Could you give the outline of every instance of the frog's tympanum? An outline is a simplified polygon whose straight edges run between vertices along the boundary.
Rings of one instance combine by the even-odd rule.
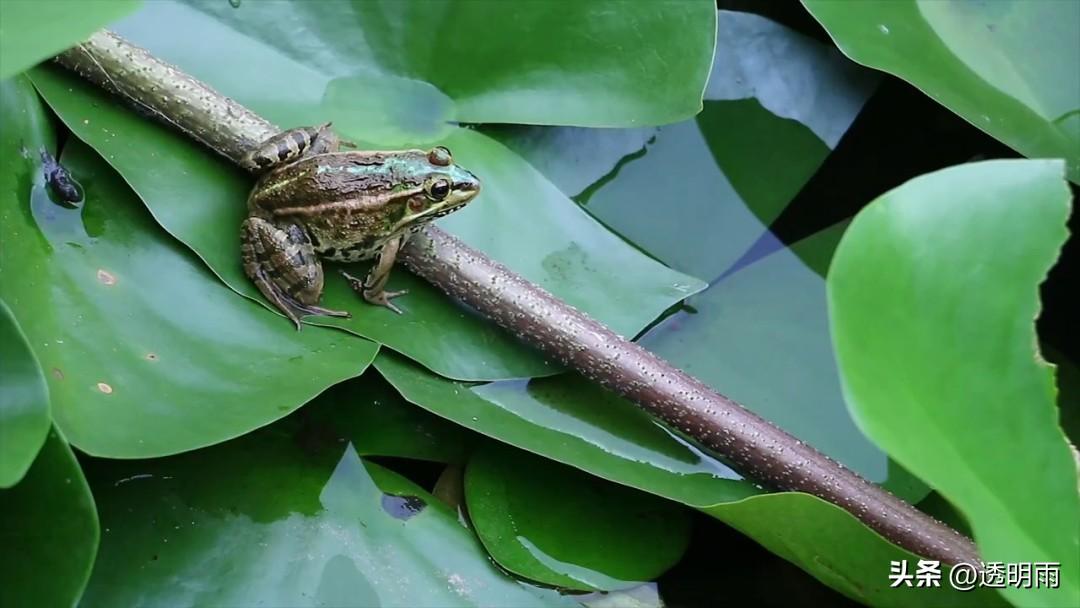
[[[267,298],[299,327],[303,315],[349,316],[347,312],[319,307],[324,281],[321,259],[344,262],[375,259],[374,265],[363,281],[343,272],[352,287],[369,302],[401,312],[390,300],[405,292],[384,290],[395,258],[408,237],[427,223],[463,207],[479,193],[480,183],[472,173],[456,165],[448,149],[381,151],[339,151],[341,143],[326,125],[288,130],[267,140],[246,156],[241,164],[254,171],[264,171],[248,198],[248,216],[242,226],[242,258],[245,271]]]

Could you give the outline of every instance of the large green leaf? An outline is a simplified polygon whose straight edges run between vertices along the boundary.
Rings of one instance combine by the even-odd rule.
[[[886,454],[863,437],[845,408],[829,335],[823,276],[769,235],[767,227],[805,185],[853,121],[874,86],[874,75],[817,41],[756,15],[719,11],[717,55],[707,88],[705,109],[696,119],[652,130],[608,130],[540,127],[496,131],[498,138],[552,175],[566,192],[586,202],[586,209],[647,253],[678,269],[715,280],[709,290],[687,300],[689,307],[665,319],[642,338],[643,345],[872,480],[911,501],[923,497],[926,488],[890,462]],[[799,246],[797,253],[821,252],[827,260],[836,231],[829,231]],[[586,150],[586,163],[562,150]],[[759,257],[773,254],[747,267],[751,253]],[[614,172],[590,187],[589,180],[596,181],[617,164]]]
[[[260,302],[265,301],[243,273],[239,258],[239,229],[251,180],[180,134],[140,118],[85,81],[54,66],[32,70],[35,84],[76,135],[93,145],[115,167],[119,169],[164,228],[188,244],[233,289]],[[331,308],[352,310],[353,318],[338,324],[396,349],[441,372],[468,378],[497,378],[549,373],[553,368],[494,325],[454,307],[435,288],[401,270],[393,275],[393,288],[406,287],[411,294],[396,303],[409,314],[398,316],[388,310],[364,304],[336,272],[328,272],[324,303]],[[276,313],[254,307],[252,313],[278,325],[291,325]]]
[[[208,53],[198,63],[179,62],[199,77],[227,88],[222,91],[280,121],[286,112],[305,106],[314,113],[324,96],[335,106],[343,96],[351,106],[372,109],[372,98],[404,92],[403,105],[377,104],[391,113],[357,118],[382,130],[397,117],[403,131],[420,121],[429,122],[433,107],[448,120],[470,123],[510,123],[624,126],[673,122],[696,114],[709,69],[715,36],[713,3],[708,0],[669,0],[641,3],[606,0],[570,3],[554,0],[511,3],[494,0],[445,0],[438,3],[358,0],[283,6],[277,3],[246,2],[236,9],[216,0],[194,0],[187,3],[202,13],[200,20],[189,7],[157,1],[117,29],[170,58]],[[348,96],[350,79],[398,91],[362,89],[361,95]],[[188,27],[197,23],[204,28],[198,45],[191,44]],[[249,69],[258,64],[275,75],[270,79]],[[326,87],[334,79],[344,79],[342,90]],[[262,110],[256,100],[271,101],[275,109]],[[139,38],[153,31],[161,36]],[[217,54],[222,47],[233,52]]]
[[[2,0],[0,4],[0,79],[5,79],[83,40],[96,30],[136,9],[140,4],[140,0],[50,0],[46,2],[35,2],[31,0]]]
[[[48,380],[54,421],[74,445],[92,454],[117,457],[157,456],[204,446],[250,431],[290,412],[332,384],[361,373],[374,356],[377,345],[339,331],[314,327],[299,333],[220,284],[189,252],[161,231],[122,180],[100,158],[79,142],[70,143],[62,159],[87,192],[84,205],[74,209],[54,204],[47,196],[34,142],[43,141],[45,118],[32,91],[22,97],[4,96],[1,155],[14,160],[0,170],[0,283],[3,297],[18,318]]]
[[[855,2],[844,0],[802,0],[811,13],[821,22],[843,51],[858,62],[902,77],[976,126],[1028,157],[1061,157],[1067,160],[1069,178],[1080,184],[1080,11],[1073,1],[942,2],[933,0],[878,0]]]
[[[584,470],[594,475],[692,505],[706,505],[743,498],[759,491],[726,466],[665,429],[632,404],[575,375],[533,380],[470,385],[439,377],[390,352],[377,357],[375,367],[408,401],[464,426],[501,441]]]
[[[465,477],[465,493],[470,520],[486,549],[501,566],[521,576],[559,587],[589,591],[623,589],[654,579],[678,561],[689,543],[690,521],[685,510],[671,503],[500,444],[487,443],[470,458]]]
[[[667,265],[701,278],[718,277],[744,254],[816,171],[854,119],[876,83],[873,73],[857,66],[823,44],[757,15],[719,11],[716,56],[706,91],[703,111],[696,118],[666,127],[616,130],[536,127],[494,129],[491,133],[543,171],[567,194],[586,204],[589,212],[611,228]]]
[[[24,478],[12,488],[0,492],[0,606],[76,606],[89,577],[99,543],[99,525],[93,497],[73,453],[64,440],[53,429]]]
[[[1060,161],[987,161],[948,169],[917,178],[880,197],[858,215],[841,242],[829,274],[830,317],[848,403],[868,435],[960,509],[969,520],[983,556],[989,562],[1060,562],[1061,589],[1009,587],[1002,592],[1017,605],[1044,606],[1080,605],[1080,495],[1077,488],[1077,467],[1058,422],[1052,369],[1038,354],[1033,321],[1039,313],[1038,288],[1065,239],[1070,196]]]
[[[95,461],[87,469],[98,503],[104,531],[99,557],[82,606],[171,605],[284,606],[556,606],[573,604],[553,592],[527,587],[504,575],[492,564],[478,541],[450,509],[404,478],[358,457],[364,446],[334,441],[311,441],[301,417],[290,418],[225,444],[177,456],[149,461]],[[365,416],[343,401],[341,414],[328,423]],[[330,435],[350,435],[347,427],[330,426]]]
[[[397,356],[383,352],[374,365],[409,401],[483,434],[609,480],[687,504],[728,523],[837,590],[861,602],[878,606],[928,606],[997,605],[997,595],[966,595],[948,588],[920,594],[924,589],[903,591],[888,587],[888,562],[908,559],[913,568],[918,558],[882,538],[847,512],[816,497],[797,493],[757,494],[761,491],[711,456],[663,428],[631,404],[582,379],[565,376],[521,382],[501,382],[472,387],[436,376]],[[531,462],[518,473],[528,477],[535,467]],[[517,564],[536,567],[519,554]],[[545,558],[554,568],[570,569]],[[896,483],[909,493],[924,493]]]
[[[637,253],[593,222],[540,175],[503,147],[470,129],[431,125],[428,114],[439,107],[415,98],[435,89],[411,79],[375,74],[378,57],[362,54],[347,62],[355,46],[336,33],[345,4],[265,4],[233,11],[204,6],[213,16],[176,3],[158,2],[136,15],[119,30],[283,125],[319,123],[328,115],[358,118],[367,108],[346,110],[320,105],[321,94],[338,101],[361,83],[339,80],[363,70],[365,96],[374,106],[392,108],[395,116],[380,116],[390,126],[356,133],[357,138],[389,147],[439,138],[452,148],[458,161],[478,172],[484,183],[484,195],[469,208],[444,220],[443,225],[518,272],[603,321],[620,333],[632,336],[672,304],[703,286]],[[256,292],[239,270],[237,227],[243,215],[244,181],[210,155],[115,106],[63,74],[37,69],[35,82],[68,125],[123,173],[166,229],[196,250],[232,288],[256,298]],[[469,315],[406,273],[395,273],[392,285],[413,291],[400,301],[407,314],[400,316],[361,303],[334,272],[326,288],[326,305],[353,311],[353,319],[331,322],[383,343],[444,375],[473,380],[542,375],[557,370],[502,332]],[[297,10],[315,25],[303,38],[316,44],[282,54],[277,28],[294,22]],[[541,2],[514,19],[524,31],[532,27],[557,5]],[[696,2],[673,5],[672,17],[628,4],[625,13],[644,12],[661,21],[699,10]],[[384,11],[412,10],[404,4],[359,3],[355,5],[374,23]],[[596,58],[617,54],[609,43],[596,38]],[[711,19],[689,30],[711,42]],[[548,34],[569,34],[581,25],[568,21]],[[561,90],[563,74],[544,72],[556,90]],[[245,67],[254,60],[265,67],[258,79]],[[190,45],[190,31],[200,31],[206,44]],[[507,5],[492,3],[482,5],[499,12]],[[459,59],[443,54],[442,60],[454,65]],[[503,92],[513,89],[513,82],[502,81]],[[567,110],[566,122],[573,122],[574,112]]]
[[[478,437],[467,429],[428,412],[408,402],[375,370],[370,370],[362,376],[331,387],[296,414],[300,422],[296,436],[300,443],[307,446],[349,441],[361,456],[388,456],[464,465]]]
[[[0,406],[0,488],[10,487],[19,481],[27,471],[45,440],[50,426],[48,391],[41,369],[23,333],[9,307],[0,298]]]
[[[958,591],[949,584],[949,566],[941,566],[941,586],[890,586],[889,570],[891,562],[905,562],[909,573],[916,572],[921,557],[897,547],[867,528],[846,511],[817,497],[800,493],[780,493],[752,497],[736,502],[708,507],[703,510],[750,536],[774,553],[798,565],[824,583],[860,603],[881,608],[910,608],[914,607],[941,608],[987,608],[1004,607],[1008,605],[994,590],[979,587],[967,592]]]

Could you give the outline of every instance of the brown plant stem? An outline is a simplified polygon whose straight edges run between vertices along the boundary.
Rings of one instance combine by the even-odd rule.
[[[530,345],[628,399],[725,458],[742,473],[774,489],[807,492],[842,507],[889,540],[916,553],[950,563],[979,561],[973,542],[863,478],[634,343],[614,334],[611,330],[434,226],[412,237],[401,258],[409,269],[451,296],[471,306]],[[278,128],[201,82],[111,33],[103,30],[57,58],[60,63],[123,98],[138,109],[180,130],[236,163],[251,146],[278,132]]]

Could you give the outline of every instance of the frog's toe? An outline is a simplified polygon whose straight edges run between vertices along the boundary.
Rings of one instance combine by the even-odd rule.
[[[398,314],[403,314],[403,311],[392,302],[392,299],[408,293],[408,290],[390,291],[386,291],[378,287],[374,288],[368,287],[365,283],[365,281],[353,276],[342,270],[340,272],[346,279],[352,289],[360,294],[369,303],[385,307]]]
[[[385,307],[398,314],[403,314],[403,311],[392,302],[392,299],[406,294],[409,290],[391,291],[381,291],[364,290],[362,294],[365,300],[373,304]]]
[[[364,288],[363,285],[363,280],[356,277],[343,270],[339,270],[339,273],[346,279],[349,284],[351,289],[358,292],[362,292]]]
[[[351,318],[351,312],[324,308],[319,306],[309,305],[302,305],[301,309],[305,314],[310,315],[325,316],[345,318]]]

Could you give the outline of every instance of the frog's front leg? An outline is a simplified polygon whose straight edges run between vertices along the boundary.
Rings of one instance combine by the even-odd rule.
[[[353,290],[358,292],[370,303],[386,307],[398,314],[403,313],[391,300],[396,297],[406,294],[408,290],[392,291],[384,291],[397,255],[408,235],[403,234],[386,242],[377,255],[375,264],[371,269],[365,279],[362,281],[351,275],[342,271]]]
[[[351,316],[348,312],[327,309],[317,306],[323,291],[323,269],[306,232],[295,223],[279,227],[263,218],[249,217],[242,225],[242,259],[245,272],[265,296],[300,329],[300,317],[304,315],[324,315],[342,317]]]

